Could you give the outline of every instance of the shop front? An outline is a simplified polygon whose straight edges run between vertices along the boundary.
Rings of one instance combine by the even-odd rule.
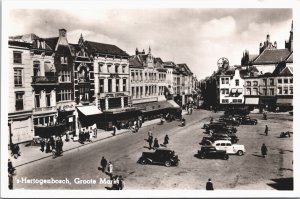
[[[277,108],[278,106],[277,111],[289,111],[293,110],[293,99],[291,98],[277,98],[276,102]]]
[[[102,111],[100,110],[95,106],[79,106],[81,107],[77,107],[78,119],[78,127],[76,128],[81,129],[82,127],[86,127],[91,126],[95,124],[97,124],[97,128],[99,128],[99,124],[101,121]]]

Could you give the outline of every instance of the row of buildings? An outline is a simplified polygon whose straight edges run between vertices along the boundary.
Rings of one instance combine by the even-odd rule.
[[[276,40],[274,43],[270,41],[270,35],[267,35],[266,40],[262,43],[259,44],[259,55],[252,55],[247,51],[244,52],[241,61],[241,65],[231,67],[227,59],[223,58],[219,67],[211,76],[201,81],[201,89],[205,107],[213,107],[224,108],[246,106],[252,109],[257,108],[261,110],[280,111],[292,110],[293,106],[293,23],[291,27],[289,39],[285,43],[285,48],[281,49],[278,49]]]
[[[114,124],[121,126],[130,119],[141,117],[145,120],[156,117],[169,109],[176,108],[185,103],[191,98],[197,84],[196,78],[186,64],[176,64],[172,62],[164,62],[160,57],[153,57],[150,46],[148,52],[136,50],[135,55],[130,55],[115,45],[107,44],[84,40],[82,34],[77,44],[70,44],[67,39],[67,33],[66,29],[59,29],[59,37],[41,38],[34,34],[29,34],[10,37],[8,43],[9,53],[8,82],[9,92],[8,123],[10,143],[18,143],[30,140],[35,136],[48,136],[54,133],[74,132],[78,133],[78,129],[92,125],[96,123],[98,128],[107,128]]]

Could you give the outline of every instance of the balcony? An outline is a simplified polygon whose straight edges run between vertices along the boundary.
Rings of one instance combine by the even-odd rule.
[[[57,111],[57,107],[55,106],[52,106],[48,107],[41,107],[33,108],[33,113],[38,113],[49,112],[53,112]]]
[[[58,77],[56,76],[32,76],[32,84],[35,85],[45,85],[49,84],[56,85],[58,84]]]
[[[123,91],[121,92],[110,92],[98,93],[98,97],[100,98],[111,97],[118,97],[125,96],[129,96],[129,92],[127,91]]]

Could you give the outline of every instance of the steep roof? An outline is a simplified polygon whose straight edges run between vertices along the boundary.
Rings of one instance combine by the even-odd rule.
[[[92,53],[97,53],[113,55],[126,56],[126,57],[129,56],[127,53],[118,47],[114,45],[108,44],[100,43],[89,41],[85,41],[84,43],[88,50],[89,51]]]
[[[290,51],[287,49],[265,49],[253,62],[254,65],[259,64],[275,64],[287,59],[288,55],[289,57]]]
[[[287,59],[286,60],[287,63],[293,63],[293,52],[291,52],[291,53]]]
[[[289,75],[293,75],[293,67],[288,66],[284,68],[279,74],[280,75],[284,76]]]
[[[137,56],[133,56],[129,58],[129,67],[135,68],[139,68],[143,67],[142,61],[141,63]]]
[[[27,34],[14,36],[10,36],[9,39],[12,40],[17,40],[29,43],[32,43],[35,39],[39,39],[39,38],[36,34],[32,33]]]
[[[53,37],[51,38],[46,38],[44,39],[47,45],[53,50],[55,50],[59,37]]]

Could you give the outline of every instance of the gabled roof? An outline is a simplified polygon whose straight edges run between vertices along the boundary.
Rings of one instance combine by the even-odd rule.
[[[114,45],[108,44],[100,43],[89,41],[85,41],[84,43],[90,53],[98,53],[112,55],[124,56],[128,57],[129,55],[124,51],[118,47]]]
[[[47,45],[48,45],[54,52],[59,38],[60,37],[54,37],[50,38],[46,38],[44,39]]]
[[[291,53],[287,59],[286,60],[287,63],[293,63],[293,52],[291,52]]]
[[[142,62],[139,60],[138,56],[133,56],[129,58],[129,67],[134,68],[142,68],[143,66]]]
[[[9,39],[12,40],[17,40],[29,43],[32,43],[35,39],[39,39],[39,38],[36,34],[32,33],[27,34],[15,36],[10,36]]]
[[[283,76],[288,75],[293,75],[293,67],[288,66],[284,68],[279,74],[280,75],[285,75]]]
[[[253,61],[253,65],[260,64],[275,64],[287,59],[288,55],[289,57],[290,51],[287,49],[266,49]]]

